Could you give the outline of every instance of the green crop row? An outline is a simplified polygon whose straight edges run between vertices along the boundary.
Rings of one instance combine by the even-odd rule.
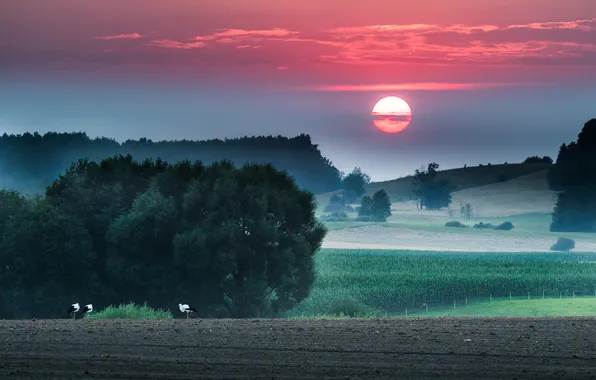
[[[425,303],[431,305],[452,303],[454,299],[461,300],[467,298],[521,296],[529,295],[554,297],[576,295],[596,295],[596,253],[499,253],[495,252],[481,253],[409,251],[323,249],[316,255],[316,280],[309,297],[290,312],[288,316],[310,316],[335,314],[368,315],[399,311],[411,307],[418,307]]]

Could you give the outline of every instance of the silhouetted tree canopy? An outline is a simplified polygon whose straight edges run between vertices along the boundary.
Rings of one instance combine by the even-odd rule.
[[[391,216],[391,202],[389,197],[385,190],[381,189],[373,194],[372,200],[371,211],[371,216],[373,220],[385,222],[388,217]]]
[[[74,302],[92,302],[96,308],[132,301],[139,304],[147,302],[154,307],[174,308],[181,300],[193,303],[202,315],[241,317],[274,315],[288,309],[308,296],[314,277],[314,254],[319,248],[327,231],[314,215],[314,194],[298,187],[293,177],[269,164],[247,164],[239,168],[229,161],[217,161],[208,166],[187,161],[172,164],[159,160],[136,161],[129,155],[111,157],[98,163],[86,160],[76,162],[47,188],[45,197],[27,199],[12,191],[0,191],[0,317],[9,318],[45,317],[65,317],[67,306]]]
[[[328,159],[322,156],[317,145],[313,144],[309,135],[304,134],[291,138],[276,136],[243,137],[234,139],[197,141],[190,140],[153,142],[149,139],[130,140],[120,143],[108,138],[90,138],[84,133],[62,133],[50,132],[43,135],[36,133],[25,133],[21,135],[11,135],[3,134],[0,138],[0,188],[8,188],[23,192],[42,193],[45,187],[74,162],[84,158],[96,162],[115,155],[131,155],[135,159],[141,161],[147,158],[155,160],[160,158],[169,162],[192,161],[199,160],[206,164],[225,159],[232,161],[236,165],[243,165],[247,163],[269,163],[278,168],[286,171],[295,178],[298,185],[315,193],[321,193],[341,189],[341,174]]]
[[[545,156],[541,157],[537,156],[532,156],[527,158],[526,158],[523,163],[534,163],[549,164],[553,164],[553,160],[551,157]]]
[[[561,145],[556,163],[549,171],[548,178],[551,189],[560,191],[553,215],[550,231],[596,232],[596,184],[596,119],[590,119],[584,126],[578,136],[577,142]]]
[[[343,194],[345,203],[353,203],[357,201],[366,192],[365,185],[369,184],[371,180],[370,176],[363,172],[359,167],[355,167],[352,172],[345,176],[342,181]]]
[[[444,207],[448,207],[451,203],[452,199],[451,192],[456,189],[446,180],[437,181],[436,177],[439,164],[434,162],[428,164],[427,170],[416,170],[413,180],[414,192],[418,199],[418,209],[438,210]]]

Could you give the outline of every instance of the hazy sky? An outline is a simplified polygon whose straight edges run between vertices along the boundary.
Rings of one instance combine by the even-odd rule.
[[[219,138],[261,134],[293,136],[305,132],[340,169],[347,171],[358,164],[377,181],[407,174],[422,165],[435,160],[445,168],[466,164],[513,162],[534,154],[555,156],[560,143],[575,139],[584,122],[596,115],[596,2],[592,0],[419,0],[409,3],[391,0],[286,0],[0,0],[0,131],[11,133],[30,131],[79,131],[116,138],[189,139]],[[370,112],[376,101],[386,95],[401,96],[411,105],[413,116],[410,127],[397,135],[384,134],[373,127]]]

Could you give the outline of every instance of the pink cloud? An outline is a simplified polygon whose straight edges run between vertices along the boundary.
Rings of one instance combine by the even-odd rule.
[[[201,62],[216,65],[224,64],[229,65],[265,64],[271,67],[291,67],[295,69],[316,65],[386,66],[407,65],[445,66],[470,65],[498,66],[519,65],[533,66],[596,65],[596,18],[578,20],[507,25],[477,24],[395,24],[352,26],[309,32],[303,32],[281,28],[263,29],[219,29],[183,40],[164,38],[151,40],[147,45],[160,48],[196,51]],[[98,37],[102,39],[137,38],[138,34]],[[250,52],[262,48],[258,54]]]
[[[165,39],[158,39],[150,42],[148,45],[172,49],[178,49],[187,50],[201,48],[205,47],[205,43],[201,42],[182,42],[173,40]]]
[[[297,34],[297,32],[279,28],[272,28],[274,29],[254,30],[232,29],[226,29],[206,35],[196,36],[194,39],[198,41],[210,41],[214,40],[225,43],[231,41],[235,41],[243,39],[253,39],[265,38],[263,39],[272,38],[277,38],[289,36],[293,34]]]
[[[108,40],[130,39],[138,39],[143,37],[141,34],[137,33],[131,33],[129,34],[121,34],[104,36],[94,37],[95,39]]]

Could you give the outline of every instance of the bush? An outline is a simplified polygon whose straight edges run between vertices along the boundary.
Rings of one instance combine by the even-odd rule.
[[[502,223],[494,228],[494,230],[508,230],[506,231],[512,230],[514,229],[514,225],[510,222],[509,221]]]
[[[324,314],[328,315],[344,317],[363,317],[378,316],[378,311],[375,309],[363,303],[350,299],[343,299],[341,300],[337,300],[330,302],[329,306]]]
[[[552,158],[547,156],[543,156],[542,158],[538,156],[533,156],[526,158],[526,160],[522,163],[534,163],[549,164],[553,164],[553,160]]]
[[[162,309],[153,309],[147,306],[147,303],[141,306],[132,302],[128,304],[122,304],[118,306],[109,306],[103,310],[97,313],[90,313],[87,317],[89,318],[104,319],[172,319],[173,315],[170,311]]]
[[[458,221],[450,221],[445,224],[445,227],[465,228],[468,227],[468,226]]]
[[[369,216],[359,216],[353,220],[361,222],[371,222],[373,221],[371,217]]]
[[[494,225],[490,223],[485,223],[481,222],[474,225],[473,228],[480,229],[494,229],[495,227]]]
[[[338,211],[340,212],[334,212],[330,214],[321,216],[321,218],[319,219],[329,222],[339,222],[346,221],[350,218],[349,217],[346,212],[342,211]]]
[[[563,251],[567,252],[575,248],[575,242],[573,239],[565,238],[558,238],[558,240],[552,245],[550,249],[554,251]]]

